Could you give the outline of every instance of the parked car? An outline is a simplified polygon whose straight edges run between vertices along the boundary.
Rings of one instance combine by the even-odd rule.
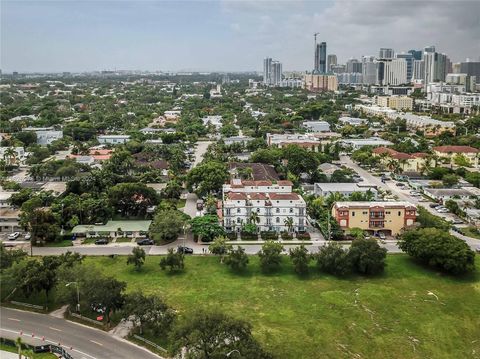
[[[146,238],[144,239],[142,239],[137,242],[138,245],[154,245],[154,241],[150,239]]]
[[[400,182],[396,183],[396,186],[399,187],[403,187],[406,185],[404,183]]]
[[[386,235],[382,232],[379,233],[379,237],[381,240],[385,240],[386,239]]]
[[[20,235],[20,233],[18,232],[14,232],[10,234],[9,233],[8,238],[10,240],[16,240]]]
[[[193,249],[189,247],[179,246],[178,245],[177,251],[178,253],[189,254],[193,254]]]
[[[430,208],[435,208],[439,206],[438,204],[434,203],[430,204],[429,205]]]
[[[31,233],[26,233],[24,237],[25,240],[30,240],[31,238]]]
[[[441,208],[436,210],[438,211],[436,212],[441,213],[449,213],[449,210],[446,208]]]
[[[450,222],[453,224],[462,224],[465,222],[462,220],[457,218],[455,219],[454,219]]]
[[[101,239],[97,239],[95,242],[96,245],[105,245],[109,243],[110,242],[106,239],[105,238]]]

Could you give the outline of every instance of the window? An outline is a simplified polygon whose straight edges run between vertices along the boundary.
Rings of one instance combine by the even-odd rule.
[[[355,216],[355,211],[352,211],[352,217]]]
[[[391,214],[391,212],[389,211],[384,212],[387,214]]]
[[[292,207],[291,209],[290,207],[290,213],[293,213],[294,212]]]
[[[401,216],[401,211],[398,211],[398,216]]]
[[[280,208],[276,208],[276,213],[280,213]]]
[[[299,214],[300,216],[304,215],[304,208],[299,208]]]
[[[278,217],[276,217],[276,223],[280,223],[280,218]]]
[[[227,209],[226,210],[226,215],[230,215],[231,213],[231,209],[229,208]]]
[[[367,215],[369,213],[367,211],[363,211],[362,213],[363,215]]]
[[[257,208],[257,213],[260,213],[260,208]]]
[[[237,208],[237,213],[241,213],[241,209],[239,208]]]
[[[239,218],[237,218],[237,223],[241,223],[241,219]]]

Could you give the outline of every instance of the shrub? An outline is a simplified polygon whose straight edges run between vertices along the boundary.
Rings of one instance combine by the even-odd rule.
[[[263,231],[260,233],[262,240],[277,240],[278,238],[278,233],[275,231]]]
[[[263,272],[272,272],[278,270],[280,266],[281,262],[281,254],[284,248],[281,244],[271,241],[267,241],[262,245],[262,249],[258,253],[260,260],[260,266]]]
[[[293,236],[288,233],[289,232],[284,231],[282,233],[281,231],[281,236],[282,240],[292,240],[293,238]]]
[[[403,251],[423,263],[451,274],[462,274],[474,270],[475,253],[469,247],[467,243],[460,239],[449,234],[449,233],[437,228],[423,228],[421,229],[411,230],[406,232],[400,237],[399,246]]]
[[[349,259],[352,265],[353,270],[361,274],[374,275],[383,272],[386,264],[385,262],[387,250],[379,246],[379,245],[375,239],[356,239],[352,244],[348,253]]]
[[[328,273],[336,275],[344,275],[351,271],[351,266],[350,261],[348,255],[348,250],[344,250],[340,244],[336,243],[330,243],[321,247],[319,251],[315,256],[317,263],[318,270]]]
[[[253,234],[249,232],[241,231],[241,239],[244,240],[258,240],[258,238],[257,234]]]
[[[303,240],[310,240],[311,237],[309,233],[308,232],[304,232],[302,233],[298,233],[296,237],[298,238],[296,239]]]

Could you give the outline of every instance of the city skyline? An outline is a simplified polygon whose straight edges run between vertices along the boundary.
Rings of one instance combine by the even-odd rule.
[[[435,44],[438,52],[445,53],[455,62],[463,61],[467,58],[477,61],[480,53],[480,37],[478,29],[478,16],[480,3],[466,2],[415,2],[416,17],[411,17],[412,2],[362,1],[360,5],[351,1],[306,2],[302,1],[276,2],[227,1],[175,3],[171,2],[88,2],[76,3],[64,1],[50,2],[20,2],[4,1],[1,5],[1,67],[4,72],[44,72],[113,70],[188,71],[261,71],[261,60],[267,56],[277,59],[283,63],[284,71],[294,70],[303,71],[312,69],[313,34],[319,31],[318,42],[328,43],[328,54],[336,54],[340,63],[345,63],[350,57],[359,59],[364,55],[377,55],[381,47],[391,48],[398,53]]]

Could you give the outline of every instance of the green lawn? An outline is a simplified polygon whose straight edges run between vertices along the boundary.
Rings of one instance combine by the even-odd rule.
[[[186,199],[180,199],[178,200],[176,205],[177,209],[184,208],[186,203]]]
[[[63,241],[47,243],[44,245],[47,247],[64,247],[71,246],[73,245],[71,240],[61,240]]]
[[[466,235],[466,236],[478,239],[480,239],[480,231],[476,228],[472,226],[471,227],[461,228],[460,229],[462,234]]]
[[[132,241],[132,238],[122,237],[116,239],[116,243],[127,243]]]
[[[443,275],[413,263],[409,258],[403,255],[389,255],[387,271],[383,276],[372,278],[354,276],[347,279],[340,279],[330,276],[316,273],[305,279],[300,279],[294,274],[287,258],[284,259],[283,272],[267,276],[259,273],[257,257],[252,257],[248,272],[242,275],[233,274],[214,257],[187,257],[185,274],[169,275],[159,269],[159,257],[147,257],[146,265],[140,273],[125,265],[125,258],[89,257],[84,261],[86,266],[95,266],[103,272],[128,282],[128,291],[139,290],[164,296],[170,304],[183,313],[201,308],[218,309],[252,323],[255,337],[280,358],[476,358],[480,352],[480,260],[477,255],[477,273],[466,278],[458,279]]]

